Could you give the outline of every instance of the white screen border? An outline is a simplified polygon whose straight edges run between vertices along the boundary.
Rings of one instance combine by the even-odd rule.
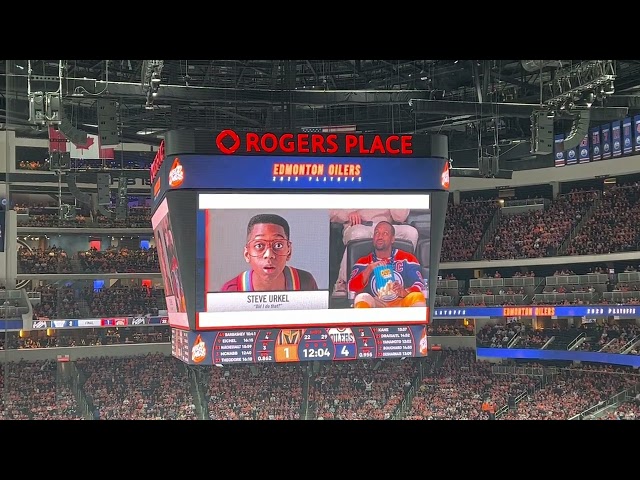
[[[426,324],[428,320],[428,307],[391,307],[375,309],[362,309],[348,308],[301,310],[279,310],[208,312],[197,312],[196,329],[231,329],[292,327],[297,326],[361,325]],[[410,209],[430,210],[430,193],[414,194],[395,193],[391,194],[319,194],[310,192],[301,194],[291,193],[284,194],[218,193],[198,193],[198,210],[233,209],[320,209],[324,210],[349,208],[358,209]],[[206,291],[197,293],[205,295]]]

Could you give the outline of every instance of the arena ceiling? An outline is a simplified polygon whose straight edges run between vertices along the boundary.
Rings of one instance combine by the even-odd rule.
[[[478,152],[493,148],[512,169],[533,168],[553,163],[550,157],[530,155],[531,113],[541,110],[553,112],[557,130],[570,129],[574,116],[572,109],[587,108],[578,102],[589,88],[595,96],[589,101],[590,121],[593,126],[640,113],[640,60],[502,60],[8,60],[0,62],[0,125],[15,130],[21,136],[46,137],[47,131],[29,121],[29,97],[35,92],[61,92],[62,115],[73,126],[88,133],[98,133],[98,104],[102,101],[115,101],[119,136],[122,142],[158,144],[166,130],[185,128],[291,131],[312,127],[351,125],[363,133],[443,133],[448,135],[453,158],[465,167],[477,163]],[[611,78],[614,88],[605,82]]]

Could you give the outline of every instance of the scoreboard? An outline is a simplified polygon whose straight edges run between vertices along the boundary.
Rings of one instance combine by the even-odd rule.
[[[424,356],[428,350],[426,330],[425,326],[391,326],[284,328],[252,330],[227,330],[212,332],[192,332],[173,328],[172,343],[172,354],[184,362],[190,364],[212,365],[236,363],[278,363],[316,361],[336,361]]]
[[[239,132],[227,131],[183,130],[168,131],[150,169],[153,195],[152,223],[165,291],[169,324],[173,330],[172,353],[188,364],[217,365],[235,363],[334,361],[426,356],[428,351],[426,330],[433,308],[449,187],[448,145],[445,135],[271,132]],[[387,218],[388,227],[380,227],[381,222],[364,222],[354,241],[344,242],[354,212],[377,211],[376,219]],[[347,276],[348,292],[343,298],[332,291],[339,271]]]

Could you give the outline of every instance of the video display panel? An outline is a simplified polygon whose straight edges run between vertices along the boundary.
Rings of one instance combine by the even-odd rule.
[[[162,275],[169,320],[170,325],[189,328],[186,300],[180,270],[174,237],[174,233],[171,226],[168,204],[165,198],[152,216],[152,224]]]
[[[428,318],[428,295],[429,248],[418,248],[419,243],[430,241],[430,193],[371,194],[367,193],[234,193],[198,192],[196,262],[203,278],[195,278],[202,293],[196,295],[197,329],[237,329],[275,327],[378,325],[425,325]],[[335,296],[333,271],[345,277],[345,296]],[[337,225],[344,233],[348,227],[352,233],[336,242],[331,233]],[[406,221],[409,216],[420,220],[420,231]],[[375,212],[368,216],[356,212]],[[392,218],[391,223],[380,218]]]

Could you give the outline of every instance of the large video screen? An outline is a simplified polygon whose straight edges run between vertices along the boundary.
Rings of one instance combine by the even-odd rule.
[[[196,236],[198,273],[196,284],[201,290],[201,301],[196,300],[198,329],[235,329],[281,327],[376,325],[425,325],[428,318],[428,295],[430,194],[298,193],[283,194],[199,192]],[[344,295],[337,295],[336,283],[342,278],[344,282]],[[419,219],[420,229],[408,223],[409,218]],[[422,242],[427,242],[427,248],[418,248]]]

